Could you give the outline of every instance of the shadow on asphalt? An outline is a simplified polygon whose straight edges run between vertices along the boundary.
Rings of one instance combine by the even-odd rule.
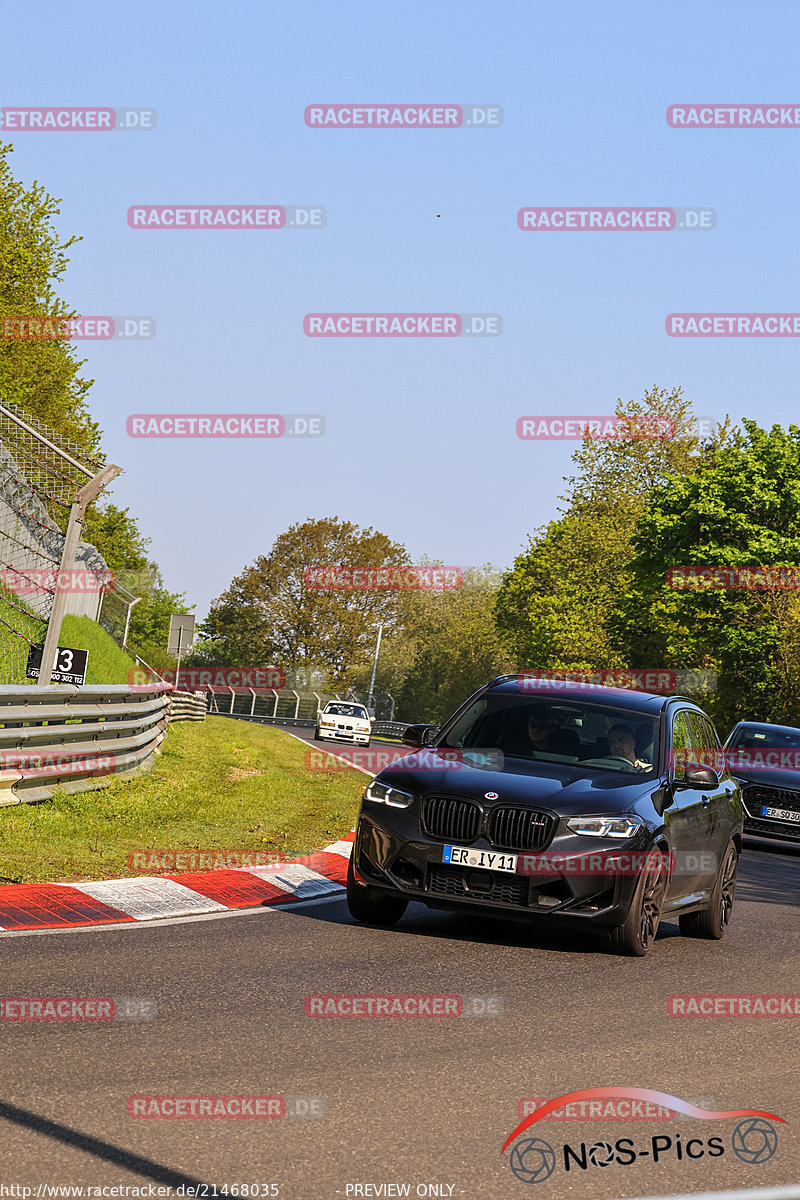
[[[413,934],[433,939],[442,939],[488,945],[538,949],[567,954],[609,954],[609,947],[605,938],[561,921],[546,926],[546,919],[518,921],[431,909],[412,901],[405,914],[397,926],[387,928],[363,926],[367,928],[380,929],[383,934]],[[299,907],[292,910],[293,915],[333,924],[356,926],[343,900],[307,909]],[[679,935],[678,926],[663,922],[657,936],[658,942]]]
[[[63,1144],[84,1152],[101,1161],[111,1163],[135,1174],[173,1188],[181,1186],[196,1189],[209,1186],[203,1181],[106,1141],[44,1117],[30,1110],[20,1108],[0,1100],[0,1118]]]
[[[386,933],[413,933],[421,936],[482,944],[526,947],[568,954],[609,954],[609,948],[605,937],[565,923],[544,924],[548,918],[527,922],[430,909],[413,901],[398,925],[382,931]],[[736,902],[757,902],[800,907],[800,846],[783,843],[770,844],[746,839],[738,874],[736,894]],[[330,905],[292,909],[294,915],[334,924],[354,924],[342,899]],[[662,922],[657,937],[658,942],[681,936],[676,917]]]
[[[752,839],[746,836],[737,879],[736,901],[769,903],[785,906],[800,907],[800,846],[782,842],[771,842],[765,839]]]

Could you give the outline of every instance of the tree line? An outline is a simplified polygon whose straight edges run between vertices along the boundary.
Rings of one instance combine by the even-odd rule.
[[[322,589],[309,586],[307,570],[324,566],[379,569],[411,565],[406,547],[385,533],[334,517],[297,522],[244,569],[210,607],[192,662],[197,665],[282,667],[296,686],[367,692],[377,631],[384,630],[376,687],[394,697],[398,718],[440,721],[468,694],[495,674],[511,670],[591,672],[622,668],[700,669],[717,674],[719,686],[703,701],[722,727],[746,717],[800,724],[800,603],[795,589],[671,588],[668,572],[682,566],[800,565],[800,431],[796,426],[763,428],[748,418],[735,428],[728,418],[702,437],[683,390],[652,387],[639,400],[616,403],[619,437],[585,437],[577,449],[556,518],[534,531],[508,571],[488,565],[465,568],[461,587],[435,590]],[[61,238],[53,223],[61,204],[38,183],[26,188],[10,171],[11,145],[0,144],[0,317],[50,317],[61,320],[78,316],[58,294],[76,237]],[[0,338],[0,400],[17,406],[94,459],[104,460],[101,428],[91,415],[85,364],[66,340]],[[174,664],[165,651],[169,614],[188,610],[184,596],[169,592],[132,513],[105,498],[91,508],[83,531],[121,581],[145,599],[132,610],[129,644],[160,671]]]
[[[86,360],[79,359],[71,342],[55,338],[28,339],[5,336],[4,319],[26,317],[51,317],[60,321],[79,316],[58,294],[70,260],[68,251],[82,239],[78,235],[62,239],[53,223],[62,203],[37,182],[27,188],[13,174],[10,163],[11,145],[0,143],[0,380],[0,403],[10,404],[70,442],[88,458],[105,462],[102,430],[91,414],[88,398],[94,381],[84,375]],[[144,536],[130,511],[102,498],[89,509],[82,536],[100,551],[119,582],[144,598],[132,609],[129,644],[159,671],[175,664],[166,653],[169,613],[188,611],[184,596],[169,591],[149,551],[150,540]],[[124,624],[117,605],[106,603],[100,619],[118,636]]]
[[[703,436],[682,389],[653,387],[636,401],[617,400],[618,436],[600,439],[587,434],[576,451],[556,518],[534,531],[509,570],[501,572],[489,565],[465,569],[462,587],[436,590],[321,590],[307,585],[308,571],[322,567],[378,568],[410,563],[406,548],[383,533],[334,517],[301,521],[277,537],[271,549],[244,569],[212,605],[195,656],[196,663],[237,666],[273,663],[286,670],[295,685],[367,692],[378,626],[384,627],[376,686],[395,697],[397,719],[441,721],[471,692],[496,674],[514,670],[591,673],[628,668],[697,669],[718,680],[716,690],[700,699],[724,731],[744,717],[788,723],[800,723],[800,604],[796,590],[721,589],[698,580],[683,588],[670,585],[670,571],[683,566],[800,565],[800,431],[796,427],[763,429],[747,418],[736,428],[728,418]]]

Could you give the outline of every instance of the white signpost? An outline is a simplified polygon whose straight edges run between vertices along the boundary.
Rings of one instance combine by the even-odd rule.
[[[175,688],[178,689],[180,665],[182,655],[191,649],[193,640],[195,619],[192,614],[171,614],[168,638],[168,653],[177,656],[177,667],[175,681]]]

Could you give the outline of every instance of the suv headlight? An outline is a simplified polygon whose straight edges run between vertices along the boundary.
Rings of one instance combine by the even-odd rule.
[[[390,806],[404,808],[410,806],[414,799],[413,795],[390,786],[375,779],[365,789],[365,798],[373,802],[386,804]]]
[[[586,836],[626,839],[630,838],[642,827],[642,823],[639,819],[626,816],[620,817],[609,817],[587,816],[573,818],[567,821],[568,828],[573,832]]]

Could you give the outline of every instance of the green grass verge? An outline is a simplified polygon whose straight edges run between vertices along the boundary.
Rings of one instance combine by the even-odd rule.
[[[352,830],[365,775],[354,770],[310,771],[304,766],[305,746],[285,733],[248,722],[211,717],[202,722],[181,722],[171,726],[154,770],[130,782],[116,781],[105,789],[77,794],[62,793],[50,802],[0,808],[0,876],[3,882],[79,881],[135,875],[128,863],[128,854],[145,849],[246,849],[279,852],[293,857],[322,847]]]
[[[126,684],[129,673],[137,665],[134,659],[119,647],[112,637],[96,622],[86,616],[68,615],[64,617],[59,641],[61,645],[88,651],[86,685]]]
[[[31,642],[37,642],[43,635],[43,624],[27,615],[22,597],[14,596],[13,602],[0,593],[0,619],[3,623],[0,627],[0,645],[2,652],[0,659],[1,683],[11,685],[32,685],[36,681],[25,679],[25,672],[29,647],[24,638],[18,636],[11,630],[17,630],[24,634]]]
[[[67,615],[63,619],[59,645],[89,651],[86,684],[127,684],[130,671],[137,665],[134,659],[119,647],[112,637],[95,621],[86,616]],[[9,629],[2,627],[0,634],[5,652],[2,656],[2,683],[16,685],[35,685],[35,680],[24,678],[29,645],[21,638],[16,637]],[[44,627],[22,611],[20,599],[16,597],[13,605],[4,597],[0,595],[0,620],[24,633],[30,640],[36,642],[43,637]]]

